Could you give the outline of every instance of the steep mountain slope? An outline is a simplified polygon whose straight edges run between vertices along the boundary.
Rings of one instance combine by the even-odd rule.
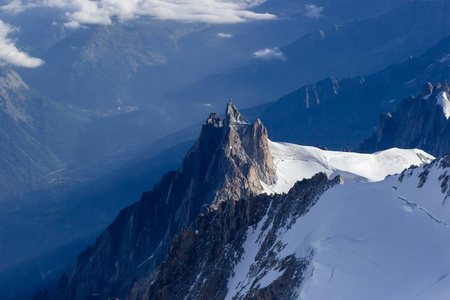
[[[56,282],[62,273],[70,271],[78,254],[96,239],[115,218],[121,209],[135,202],[144,191],[151,189],[168,170],[177,168],[194,141],[190,141],[166,148],[160,153],[152,154],[152,149],[147,149],[146,156],[138,160],[96,179],[74,183],[70,181],[58,184],[47,189],[25,194],[20,197],[15,197],[2,204],[0,208],[0,274],[0,299],[26,299],[31,298],[39,289],[49,286],[48,282]],[[22,285],[27,282],[26,288]]]
[[[197,230],[191,227],[176,236],[172,245],[169,259],[158,268],[154,281],[145,284],[145,292],[134,291],[128,299],[178,299],[184,297],[191,299],[322,299],[332,295],[338,299],[446,299],[450,291],[448,283],[449,255],[448,250],[450,209],[446,200],[449,194],[448,175],[450,157],[446,156],[422,168],[407,169],[402,174],[389,177],[380,182],[339,185],[344,180],[339,176],[329,181],[323,172],[296,184],[288,194],[280,195],[250,197],[246,199],[228,201],[200,216]]]
[[[182,98],[186,100],[208,99],[208,103],[215,104],[222,99],[231,96],[236,99],[243,100],[243,107],[271,101],[303,86],[329,76],[340,78],[376,72],[394,63],[399,63],[411,57],[417,57],[427,50],[431,46],[439,42],[450,31],[450,23],[447,16],[450,11],[450,3],[446,1],[409,1],[408,3],[385,14],[371,19],[360,20],[338,26],[324,27],[320,30],[305,35],[292,43],[280,48],[278,53],[273,47],[266,47],[273,50],[267,52],[266,59],[256,59],[247,66],[208,76],[175,94],[173,98]]]
[[[188,153],[179,169],[166,174],[152,191],[143,194],[140,201],[122,211],[116,219],[97,240],[95,246],[90,246],[78,256],[77,262],[69,275],[61,281],[63,288],[53,297],[68,299],[88,299],[93,294],[102,299],[114,297],[125,297],[131,290],[133,284],[139,280],[151,280],[155,268],[166,258],[173,237],[180,229],[185,228],[196,221],[198,213],[223,201],[271,191],[284,191],[288,185],[293,184],[296,180],[311,176],[318,170],[331,173],[340,173],[353,180],[379,180],[391,172],[399,172],[412,164],[421,165],[434,158],[419,150],[390,150],[375,156],[350,153],[337,153],[293,145],[288,145],[269,142],[267,132],[259,120],[252,124],[242,117],[234,105],[228,103],[225,120],[221,120],[217,114],[211,114],[202,129],[199,139]],[[363,170],[365,166],[374,167],[374,172],[369,174]],[[388,159],[390,166],[379,166],[382,159]],[[41,294],[39,299],[47,299],[52,296]]]
[[[217,114],[212,114],[203,126],[199,139],[189,152],[178,170],[167,173],[152,191],[143,194],[139,202],[123,210],[97,241],[95,247],[90,247],[79,255],[77,262],[68,279],[64,294],[59,296],[68,299],[88,299],[91,294],[98,294],[102,300],[114,296],[125,296],[131,289],[132,284],[144,274],[149,273],[166,257],[172,237],[182,228],[186,227],[195,220],[203,205],[215,204],[230,197],[234,199],[262,191],[260,180],[271,185],[275,179],[275,172],[272,158],[268,146],[267,132],[259,121],[252,124],[242,117],[233,104],[227,106],[225,121],[221,120]]]
[[[314,84],[308,85],[292,93],[281,98],[270,106],[259,116],[270,132],[273,140],[290,142],[305,145],[312,145],[321,144],[330,149],[339,150],[346,146],[352,149],[357,149],[362,140],[372,135],[374,128],[378,125],[377,111],[392,109],[406,95],[419,93],[424,83],[428,81],[434,82],[443,81],[450,76],[448,65],[445,59],[450,51],[450,37],[446,36],[440,43],[430,49],[420,57],[412,59],[398,65],[393,65],[380,72],[364,77],[358,77],[340,80],[333,78],[328,78]]]
[[[62,272],[69,272],[78,253],[94,241],[114,219],[120,210],[136,201],[143,191],[150,190],[168,170],[174,170],[180,165],[185,155],[198,136],[202,126],[200,123],[168,136],[140,149],[134,153],[124,152],[117,145],[123,137],[119,132],[131,136],[129,132],[120,127],[121,123],[114,125],[114,118],[109,118],[109,122],[101,126],[98,119],[85,124],[84,129],[79,136],[76,151],[88,160],[95,160],[101,162],[91,167],[80,158],[77,165],[83,170],[67,170],[56,173],[52,179],[56,183],[49,188],[15,197],[0,207],[0,241],[2,256],[0,256],[0,298],[7,299],[27,293],[32,295],[50,280],[57,280]],[[85,151],[90,145],[80,140],[86,140],[85,130],[91,132],[90,139],[101,146],[99,152]],[[107,124],[116,134],[113,141],[105,142],[103,130],[98,130],[100,126],[108,131]],[[248,119],[254,122],[261,111],[251,109],[251,113],[247,111],[241,111]],[[23,288],[23,282],[27,282],[28,289]]]
[[[45,177],[55,171],[63,168],[72,148],[76,142],[77,128],[81,128],[81,118],[75,109],[71,111],[43,97],[29,88],[17,73],[7,67],[0,67],[0,124],[1,128],[0,135],[0,150],[2,154],[0,158],[0,167],[2,171],[0,175],[0,200],[13,194],[23,193],[46,184],[50,178]]]
[[[442,85],[439,83],[434,87],[429,83],[426,84],[419,95],[415,99],[412,95],[407,99],[402,100],[399,104],[394,114],[386,113],[381,113],[377,131],[371,138],[367,140],[361,145],[362,151],[370,152],[386,149],[395,146],[403,148],[419,148],[439,157],[450,152],[450,125],[448,121],[450,114],[450,108],[449,95],[450,89],[447,80]]]

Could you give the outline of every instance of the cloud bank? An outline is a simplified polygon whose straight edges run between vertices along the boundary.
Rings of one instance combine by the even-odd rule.
[[[323,6],[317,6],[313,4],[306,4],[305,7],[305,11],[304,16],[310,19],[316,19],[322,17],[322,15],[321,13],[323,12],[324,8]]]
[[[29,9],[41,7],[56,9],[63,12],[64,23],[67,27],[76,28],[89,24],[104,25],[109,25],[116,21],[127,21],[142,17],[148,17],[161,20],[168,20],[184,22],[199,22],[215,24],[223,24],[240,23],[255,20],[268,20],[276,18],[274,14],[253,12],[249,9],[268,0],[6,0],[4,5],[0,5],[0,11],[12,14],[17,14]],[[32,57],[16,48],[14,40],[9,37],[16,30],[0,20],[0,63],[6,63],[18,66],[34,68],[44,64],[42,60]],[[218,38],[232,38],[231,34],[219,33]]]
[[[66,21],[66,26],[73,27],[77,27],[88,24],[109,25],[116,19],[123,21],[134,19],[140,17],[149,17],[162,20],[172,20],[184,22],[200,22],[216,24],[239,23],[254,20],[268,20],[273,19],[277,16],[267,13],[256,13],[249,10],[252,7],[261,4],[267,0],[12,0],[7,4],[0,7],[1,10],[13,13],[17,13],[33,7],[47,7],[61,10],[65,13]]]
[[[40,66],[45,62],[38,58],[30,57],[28,54],[23,52],[16,48],[13,40],[9,38],[9,35],[15,31],[16,29],[0,20],[0,64],[9,64],[21,67],[34,68]]]
[[[278,47],[274,47],[276,48],[268,48],[262,49],[253,53],[254,57],[259,59],[268,60],[275,60],[273,59],[280,60],[284,60],[286,59],[284,55]]]

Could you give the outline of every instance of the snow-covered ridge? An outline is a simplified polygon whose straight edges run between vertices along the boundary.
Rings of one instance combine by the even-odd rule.
[[[277,282],[286,271],[285,263],[286,259],[293,256],[298,260],[308,260],[307,270],[298,270],[302,275],[301,283],[290,294],[292,299],[446,299],[450,293],[450,251],[450,201],[446,201],[449,196],[450,157],[444,157],[424,167],[407,169],[399,175],[389,177],[381,181],[349,185],[340,185],[325,192],[311,209],[304,215],[276,229],[276,239],[271,241],[270,251],[263,248],[275,219],[271,220],[270,208],[265,216],[256,225],[248,228],[244,254],[234,268],[234,275],[229,278],[227,298],[240,299],[249,296],[248,291],[251,286],[277,286]],[[270,265],[266,265],[257,275],[254,271],[256,266],[261,266],[261,260],[257,256],[271,251],[275,252]]]
[[[332,178],[337,175],[343,176],[346,183],[353,182],[374,182],[382,180],[388,175],[396,174],[413,165],[420,166],[431,162],[435,158],[421,150],[416,149],[408,150],[394,148],[372,154],[363,154],[348,152],[330,151],[322,150],[316,147],[304,146],[286,143],[280,143],[269,141],[270,150],[274,159],[274,163],[276,168],[277,180],[274,185],[268,186],[262,183],[265,192],[269,194],[288,192],[291,187],[298,181],[310,177],[320,172],[324,172]]]

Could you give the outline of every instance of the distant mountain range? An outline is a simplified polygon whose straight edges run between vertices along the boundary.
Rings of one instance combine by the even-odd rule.
[[[202,100],[215,105],[231,96],[245,106],[272,101],[301,87],[327,77],[344,78],[377,72],[394,63],[400,63],[410,58],[418,57],[433,45],[437,44],[450,30],[450,22],[447,17],[450,10],[450,3],[446,1],[410,1],[405,4],[380,16],[324,28],[307,34],[289,44],[280,46],[279,51],[282,55],[271,57],[272,59],[255,59],[254,62],[245,66],[210,75],[175,93],[170,99],[183,99],[188,103],[196,103]]]
[[[364,0],[356,6],[352,1],[325,1],[316,7],[321,11],[315,15],[307,16],[309,1],[275,1],[269,0],[253,8],[257,11],[274,13],[278,16],[277,20],[266,22],[252,22],[243,24],[211,25],[199,23],[184,23],[141,18],[132,22],[118,22],[110,26],[91,26],[79,29],[74,33],[69,29],[48,22],[52,17],[57,20],[54,11],[40,9],[33,15],[33,9],[24,12],[30,21],[18,14],[12,16],[5,13],[0,15],[14,25],[23,27],[20,37],[21,45],[35,53],[33,46],[37,47],[46,65],[33,70],[18,70],[28,83],[41,93],[49,98],[101,113],[114,112],[139,105],[159,103],[162,94],[177,90],[205,76],[249,63],[254,59],[252,53],[264,48],[279,47],[290,43],[302,35],[321,26],[328,26],[338,23],[345,23],[356,19],[376,16],[406,2],[405,0],[383,1],[374,4]],[[41,42],[34,38],[36,32],[31,30],[33,22],[37,17],[43,25],[41,36],[48,46],[46,51],[42,50]],[[220,37],[219,33],[226,34],[227,38]],[[204,97],[199,94],[195,102]],[[188,93],[182,98],[191,97]]]
[[[371,136],[374,130],[378,125],[378,113],[383,110],[391,112],[405,95],[418,94],[426,82],[442,82],[450,77],[448,65],[446,58],[450,50],[450,37],[446,36],[443,40],[420,56],[406,61],[400,64],[395,64],[379,72],[364,77],[360,76],[352,78],[339,80],[334,78],[329,78],[307,86],[281,98],[266,109],[260,116],[261,120],[266,124],[273,140],[291,142],[306,145],[313,145],[321,144],[329,149],[340,150],[347,146],[352,150],[357,150],[362,140]],[[393,142],[390,146],[397,146]],[[399,147],[405,145],[400,143]],[[435,152],[440,154],[444,152]]]

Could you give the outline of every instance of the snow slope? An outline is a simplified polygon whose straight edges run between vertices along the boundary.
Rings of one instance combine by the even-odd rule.
[[[293,294],[297,299],[450,299],[450,203],[445,201],[450,194],[449,185],[450,157],[444,157],[423,168],[411,168],[398,175],[391,176],[381,181],[337,186],[325,192],[305,215],[276,229],[276,238],[270,249],[265,249],[264,253],[276,252],[276,259],[258,275],[251,269],[258,264],[258,253],[262,248],[273,223],[269,214],[247,230],[247,240],[243,246],[245,251],[239,262],[233,267],[234,271],[228,281],[228,290],[227,299],[233,298],[240,299],[245,296],[250,286],[267,287],[286,271],[279,267],[280,263],[292,255],[296,258],[309,260],[306,271],[302,271],[303,279]]]
[[[394,148],[372,154],[363,154],[347,152],[331,151],[325,151],[315,147],[303,146],[286,143],[280,143],[269,141],[270,150],[273,156],[277,175],[277,180],[274,185],[268,186],[261,182],[265,192],[269,194],[288,192],[294,183],[305,178],[309,178],[319,172],[324,172],[332,178],[337,175],[342,175],[346,182],[371,182],[383,180],[387,175],[391,175],[399,173],[413,165],[419,166],[432,161],[434,157],[421,150],[416,149],[410,150],[406,150]]]

